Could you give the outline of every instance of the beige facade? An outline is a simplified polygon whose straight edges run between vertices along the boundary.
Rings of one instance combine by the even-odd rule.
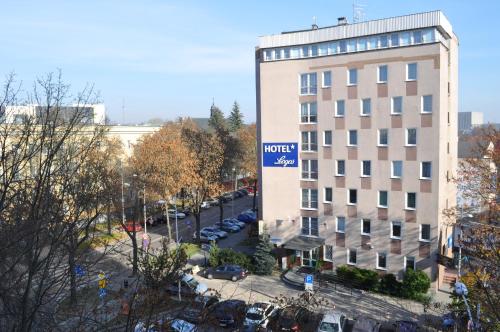
[[[152,134],[159,130],[162,126],[145,126],[115,125],[107,126],[106,136],[113,137],[119,139],[122,144],[123,149],[125,156],[130,157],[133,152],[133,148],[143,136]]]
[[[298,167],[263,167],[260,159],[260,216],[277,246],[286,246],[287,241],[301,235],[321,239],[334,250],[330,258],[326,249],[320,250],[322,260],[333,262],[333,267],[349,263],[349,251],[356,252],[355,266],[393,273],[401,277],[407,262],[415,261],[416,267],[429,273],[433,278],[437,277],[436,255],[449,252],[443,246],[451,232],[442,215],[443,209],[456,203],[456,190],[450,179],[456,168],[457,142],[458,42],[448,23],[435,26],[432,20],[424,20],[410,30],[398,29],[398,17],[376,21],[382,27],[377,35],[353,34],[350,39],[328,40],[320,38],[326,34],[321,28],[307,32],[316,43],[287,45],[285,41],[275,48],[257,48],[256,55],[258,137],[262,154],[262,144],[268,142],[297,142],[299,147]],[[305,151],[303,132],[317,132],[317,148]],[[393,161],[401,161],[402,173],[399,178],[393,175]],[[316,253],[296,252],[302,257],[301,264],[313,264],[316,259],[303,259]],[[310,160],[317,160],[317,179],[310,175],[311,164]],[[349,189],[356,190],[356,203],[349,204]],[[302,110],[310,110],[316,108],[316,116],[302,117]],[[420,31],[433,31],[428,39],[419,39]],[[354,44],[356,48],[342,52],[343,42]],[[356,131],[356,144],[349,144],[350,131]],[[363,24],[369,26],[372,22],[364,22],[351,31],[365,31]],[[338,174],[338,160],[344,163],[344,175]],[[303,77],[309,73],[316,73],[316,88],[310,82],[315,76]],[[398,42],[384,44],[398,33]],[[387,133],[387,145],[378,140]],[[413,129],[416,129],[416,143],[412,144]],[[349,84],[350,76],[357,77],[355,84]],[[327,29],[345,29],[345,25]],[[446,19],[439,11],[440,22]],[[402,43],[408,35],[410,43]],[[317,203],[313,201],[317,189]],[[343,100],[344,114],[340,111]],[[301,39],[291,36],[289,40]],[[292,56],[295,47],[297,56]]]

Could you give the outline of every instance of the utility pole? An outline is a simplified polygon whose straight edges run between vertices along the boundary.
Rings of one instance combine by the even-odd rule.
[[[144,227],[145,233],[147,236],[147,224],[146,207],[146,185],[144,182],[143,191],[143,207],[144,223]]]

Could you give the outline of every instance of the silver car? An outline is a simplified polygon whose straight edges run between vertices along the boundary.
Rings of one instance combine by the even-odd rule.
[[[344,332],[347,319],[345,315],[341,313],[334,311],[330,311],[325,313],[319,325],[317,332]]]

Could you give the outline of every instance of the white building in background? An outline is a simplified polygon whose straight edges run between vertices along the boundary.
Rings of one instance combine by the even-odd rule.
[[[124,153],[126,157],[130,157],[132,154],[134,145],[138,143],[144,135],[149,135],[154,133],[159,130],[162,126],[145,126],[139,125],[135,126],[131,125],[112,125],[107,127],[108,129],[105,134],[109,137],[113,137],[117,138],[121,141],[123,148]]]
[[[484,124],[483,113],[481,112],[459,112],[458,115],[458,130],[462,133],[471,131],[473,128],[478,127]]]
[[[87,124],[104,125],[106,121],[106,113],[104,104],[92,104],[88,105],[82,105],[62,106],[53,109],[59,112],[58,116],[62,119],[71,119],[77,111],[82,113],[82,122]],[[39,118],[46,115],[47,106],[39,105],[18,105],[13,106],[8,106],[3,109],[0,115],[0,117],[4,123],[21,123],[28,118]]]

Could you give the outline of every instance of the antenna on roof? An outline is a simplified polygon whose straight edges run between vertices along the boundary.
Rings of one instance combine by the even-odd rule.
[[[314,30],[318,29],[317,21],[316,20],[316,16],[313,16],[312,20],[313,18],[312,30]]]
[[[365,7],[368,5],[360,3],[356,0],[353,0],[353,23],[358,23],[364,21],[365,21]]]

